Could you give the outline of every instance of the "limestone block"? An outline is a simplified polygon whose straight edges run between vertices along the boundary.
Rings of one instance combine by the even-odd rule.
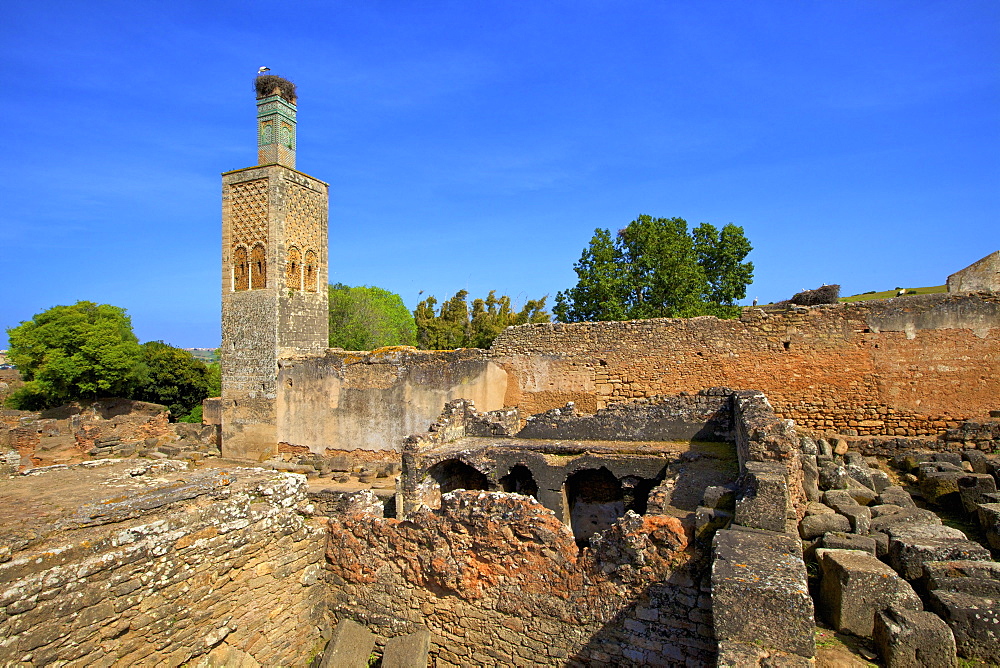
[[[896,486],[888,486],[879,493],[877,500],[879,504],[890,504],[905,507],[915,508],[916,506],[911,497],[902,487]]]
[[[715,508],[732,511],[735,507],[735,487],[731,485],[721,485],[717,486],[710,486],[705,489],[702,505],[711,508]]]
[[[389,639],[385,645],[381,664],[383,668],[427,668],[431,636],[430,630],[423,629],[404,636],[399,636]]]
[[[906,508],[900,512],[874,517],[871,522],[871,531],[887,531],[891,527],[899,525],[941,525],[941,519],[932,511],[917,508]]]
[[[870,489],[874,489],[874,485],[870,469],[862,463],[862,465],[852,464],[848,464],[846,467],[849,477],[861,484]]]
[[[813,515],[803,518],[799,526],[800,536],[804,539],[809,539],[821,536],[830,532],[849,532],[851,528],[849,519],[843,514],[829,514]]]
[[[736,500],[735,523],[747,527],[781,532],[785,530],[789,500],[784,466],[775,463],[755,462],[748,462],[746,466],[747,482]]]
[[[986,503],[978,505],[977,512],[979,523],[986,535],[988,544],[995,550],[1000,550],[1000,503]]]
[[[859,550],[871,554],[873,557],[877,555],[877,544],[875,539],[869,536],[863,536],[842,532],[830,532],[823,536],[823,547],[829,549]]]
[[[819,481],[819,470],[817,465],[815,456],[805,455],[801,455],[800,459],[801,461],[803,479],[802,482],[804,493],[808,501],[818,501],[820,498]]]
[[[991,560],[990,552],[977,543],[968,540],[963,532],[943,525],[903,525],[897,524],[886,529],[890,539],[888,562],[904,579],[912,581],[922,577],[924,572],[924,562],[933,561],[966,560]]]
[[[879,655],[887,668],[954,668],[958,667],[955,639],[949,627],[936,615],[930,612],[889,608],[875,613],[873,639]]]
[[[863,637],[872,637],[875,613],[890,606],[912,610],[922,610],[922,604],[912,587],[888,566],[869,553],[855,550],[838,550],[818,549],[817,558],[822,570],[820,597],[823,614],[836,630]]]
[[[970,593],[938,589],[930,592],[928,602],[929,608],[936,613],[946,622],[953,632],[958,652],[962,657],[973,658],[992,663],[1000,663],[1000,595],[988,598]]]
[[[808,502],[805,507],[805,516],[828,514],[834,514],[837,512],[828,506],[820,502]]]
[[[375,635],[365,627],[349,619],[343,619],[337,625],[324,653],[320,668],[367,668],[372,651],[375,645]]]
[[[977,506],[981,503],[985,502],[985,495],[996,492],[997,490],[996,482],[992,476],[984,473],[985,474],[972,474],[964,476],[958,479],[958,484],[962,506],[966,513],[973,514],[977,513]]]
[[[846,467],[839,465],[832,461],[822,462],[819,466],[819,487],[824,490],[845,489],[849,476]]]
[[[928,589],[951,589],[954,582],[964,580],[989,580],[1000,584],[1000,562],[990,561],[952,560],[948,561],[931,561],[924,564],[925,573]]]
[[[846,506],[837,512],[849,518],[852,533],[860,535],[866,535],[870,532],[872,516],[869,507],[860,506]]]
[[[845,490],[829,490],[823,493],[823,502],[838,511],[842,507],[859,505],[857,501]]]
[[[886,489],[891,486],[891,481],[887,473],[879,469],[874,468],[870,469],[870,473],[873,485],[872,489],[880,494]]]
[[[763,531],[729,529],[717,532],[713,542],[712,587],[713,622],[716,639],[721,642],[745,643],[804,657],[812,657],[815,653],[813,607],[807,584],[805,564],[800,555],[799,541],[786,535]]]
[[[926,473],[920,483],[920,491],[925,500],[943,507],[958,508],[961,504],[961,500],[958,483],[959,479],[966,475],[964,471],[936,471]]]

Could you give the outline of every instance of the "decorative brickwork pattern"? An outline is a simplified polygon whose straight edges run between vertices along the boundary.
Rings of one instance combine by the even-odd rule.
[[[266,243],[267,233],[268,195],[268,179],[257,179],[233,184],[229,189],[230,221],[233,248],[242,245],[248,247],[257,242]]]
[[[241,291],[249,289],[249,263],[247,250],[244,246],[239,246],[234,250],[233,259],[233,291]]]
[[[304,289],[309,292],[317,292],[318,257],[316,251],[308,250],[305,254],[304,277]]]
[[[292,290],[298,290],[302,289],[302,264],[300,251],[297,247],[293,246],[288,250],[288,255],[286,265],[286,287]]]
[[[252,248],[250,261],[251,285],[251,289],[262,289],[267,287],[267,266],[265,248],[263,244],[258,243]]]
[[[286,180],[285,225],[286,247],[297,247],[304,252],[315,251],[320,248],[321,232],[316,222],[323,219],[325,200],[321,193],[294,181]]]

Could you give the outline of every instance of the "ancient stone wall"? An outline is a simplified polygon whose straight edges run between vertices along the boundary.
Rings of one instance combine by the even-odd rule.
[[[305,665],[321,650],[328,631],[324,619],[325,590],[320,581],[324,531],[307,513],[304,477],[247,469],[187,470],[184,462],[110,463],[105,461],[48,470],[10,480],[0,487],[0,505],[7,509],[0,520],[0,664],[43,666],[60,660],[70,666],[119,665],[281,665]]]
[[[690,538],[692,528],[674,517],[628,514],[581,553],[570,530],[549,511],[529,497],[513,494],[458,491],[443,495],[441,511],[422,510],[404,521],[359,514],[330,520],[330,540],[327,550],[334,617],[358,620],[377,633],[381,641],[424,627],[432,632],[431,654],[436,666],[479,665],[565,665],[572,662],[602,665],[712,665],[714,651],[704,555]]]
[[[810,307],[745,309],[740,320],[719,320],[713,317],[571,324],[547,323],[507,328],[490,349],[490,358],[510,374],[505,404],[518,407],[523,414],[538,413],[573,401],[579,410],[591,412],[620,400],[720,386],[763,390],[780,417],[794,419],[799,426],[859,435],[939,435],[968,418],[986,419],[1000,391],[1000,316],[1000,296],[989,293],[965,295],[920,295],[894,299]]]
[[[947,280],[947,286],[948,292],[982,291],[1000,291],[1000,251],[996,251],[954,274],[950,275]]]
[[[426,430],[447,401],[458,398],[470,399],[482,410],[501,409],[507,382],[506,373],[487,359],[484,351],[468,350],[429,352],[406,348],[387,348],[368,353],[329,350],[324,357],[289,357],[281,360],[277,388],[277,437],[279,442],[293,446],[305,446],[315,453],[362,450],[399,452],[406,436]]]

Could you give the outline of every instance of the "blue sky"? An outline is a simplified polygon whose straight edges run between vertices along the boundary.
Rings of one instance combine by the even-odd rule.
[[[942,284],[947,276],[1000,247],[1000,2],[780,1],[755,2],[577,1],[499,2],[96,2],[7,3],[0,27],[4,136],[0,175],[0,256],[3,291],[0,326],[4,330],[53,305],[88,300],[126,307],[139,337],[186,347],[218,346],[220,336],[220,173],[256,163],[253,75],[262,64],[299,85],[298,169],[330,183],[330,281],[376,285],[399,293],[411,309],[426,294],[445,299],[463,288],[480,297],[493,288],[521,302],[574,285],[574,263],[598,226],[618,230],[640,214],[744,226],[757,272],[746,299],[777,300],[824,283],[841,283],[844,293]]]

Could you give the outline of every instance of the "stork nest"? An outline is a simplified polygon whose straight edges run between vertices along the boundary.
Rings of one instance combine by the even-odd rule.
[[[812,290],[806,290],[796,294],[790,300],[792,304],[807,306],[811,306],[821,304],[833,304],[838,303],[840,292],[840,285],[825,285],[819,288]]]
[[[296,85],[292,82],[279,76],[266,74],[257,76],[254,83],[256,95],[257,99],[261,99],[278,93],[282,98],[292,104],[295,104],[297,100]]]

